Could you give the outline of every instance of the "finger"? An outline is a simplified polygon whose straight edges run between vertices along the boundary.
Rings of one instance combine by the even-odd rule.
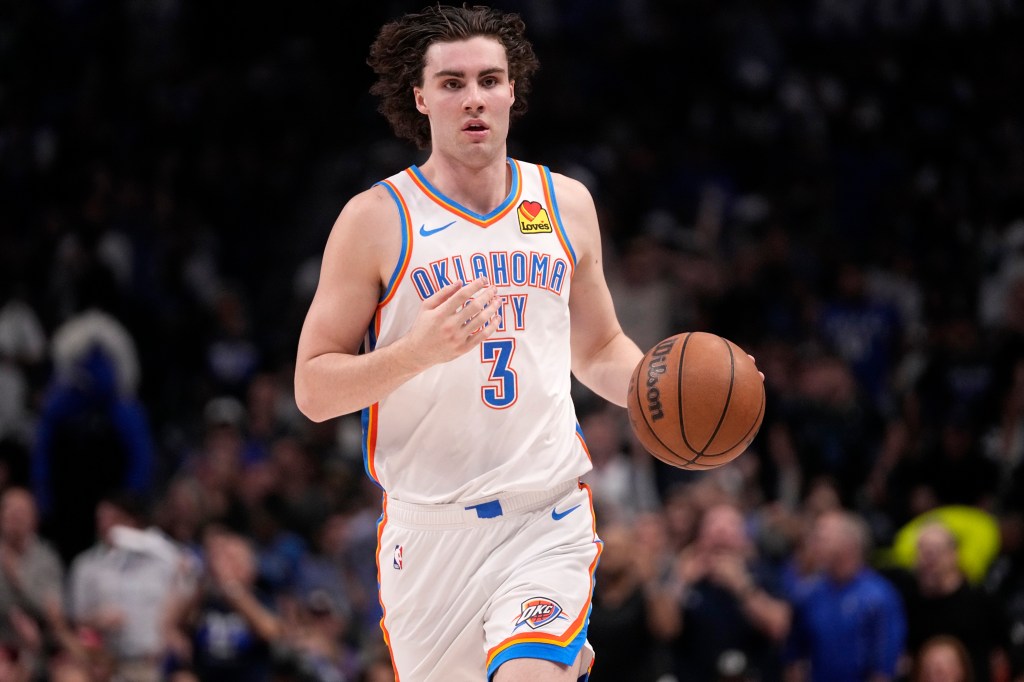
[[[468,306],[475,297],[490,284],[486,278],[479,278],[466,283],[457,295],[452,296],[451,301],[454,313]]]
[[[424,300],[423,304],[426,309],[436,309],[451,298],[458,291],[464,286],[460,279],[442,288],[432,296]]]
[[[498,295],[495,287],[491,287],[469,300],[463,308],[457,311],[458,317],[464,319],[462,324],[477,327],[491,317],[499,313],[503,301],[502,297]]]
[[[475,328],[466,339],[468,340],[472,339],[476,342],[481,342],[496,332],[500,321],[500,313],[499,306],[494,306],[491,313],[483,323]]]
[[[763,372],[759,370],[759,374],[763,383],[764,379],[765,381],[765,376]],[[748,353],[748,357],[756,364],[756,360],[754,356]]]

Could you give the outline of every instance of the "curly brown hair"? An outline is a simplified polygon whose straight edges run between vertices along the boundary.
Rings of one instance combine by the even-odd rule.
[[[412,141],[420,150],[430,147],[430,131],[428,119],[416,109],[411,90],[414,86],[422,86],[426,51],[433,43],[459,41],[478,36],[494,37],[505,47],[509,68],[509,78],[515,81],[516,97],[509,116],[513,121],[526,112],[531,76],[539,67],[539,62],[525,34],[525,23],[517,13],[506,13],[484,6],[446,6],[438,4],[414,13],[409,13],[383,26],[371,47],[367,62],[378,77],[369,92],[380,98],[378,109],[386,118],[397,136]]]

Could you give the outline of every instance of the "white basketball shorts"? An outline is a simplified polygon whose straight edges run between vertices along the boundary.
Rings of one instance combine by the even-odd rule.
[[[538,658],[571,665],[582,651],[582,680],[587,680],[594,653],[586,639],[595,574],[602,546],[596,533],[590,488],[574,480],[545,491],[511,494],[458,505],[413,505],[386,498],[378,530],[378,570],[385,639],[389,647],[398,682],[484,682],[491,679],[499,666],[513,658]]]

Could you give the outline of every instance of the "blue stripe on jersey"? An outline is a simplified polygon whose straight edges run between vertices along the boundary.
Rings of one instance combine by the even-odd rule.
[[[383,488],[377,479],[373,475],[370,469],[369,462],[368,434],[370,417],[370,408],[364,408],[361,412],[361,423],[362,431],[361,446],[364,468],[367,477],[379,487]]]
[[[563,221],[558,208],[557,198],[555,194],[553,182],[549,168],[545,166],[541,166],[547,186],[550,188],[550,194],[551,208],[555,215],[555,223],[565,245],[568,249],[574,265],[578,264],[578,259],[572,246],[568,236],[563,226]]]

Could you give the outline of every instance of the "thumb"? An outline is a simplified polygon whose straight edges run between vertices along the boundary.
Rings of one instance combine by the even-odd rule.
[[[457,280],[444,287],[432,296],[423,302],[424,308],[430,310],[435,309],[451,298],[458,290],[462,288],[463,284],[461,280]]]

